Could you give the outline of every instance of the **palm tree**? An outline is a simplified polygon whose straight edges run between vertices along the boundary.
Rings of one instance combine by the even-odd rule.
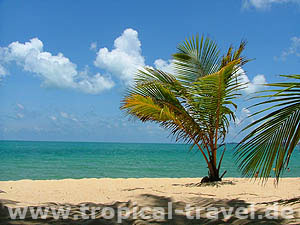
[[[254,128],[239,144],[237,147],[237,159],[240,163],[239,166],[245,176],[252,177],[258,177],[264,181],[266,181],[275,167],[275,176],[278,183],[278,181],[280,176],[289,163],[290,158],[294,149],[299,142],[300,134],[300,82],[299,84],[300,75],[281,75],[289,79],[296,79],[295,81],[269,84],[265,85],[276,89],[263,91],[261,95],[256,97],[267,99],[253,106],[261,105],[267,107],[250,116],[260,115],[264,112],[269,111],[269,113],[258,119],[243,129],[244,131],[250,128]],[[267,106],[267,104],[272,104],[271,106]]]
[[[195,145],[203,156],[207,164],[210,175],[201,181],[221,181],[220,168],[225,149],[223,143],[228,131],[229,121],[236,118],[233,110],[238,106],[232,101],[239,96],[238,92],[243,86],[239,81],[240,74],[236,72],[243,64],[247,62],[241,55],[246,43],[242,41],[239,47],[235,52],[231,46],[225,56],[221,57],[220,52],[215,42],[208,38],[201,37],[197,36],[188,39],[178,46],[178,52],[173,55],[174,74],[167,73],[160,70],[147,67],[138,71],[135,77],[133,85],[128,90],[122,102],[121,109],[126,111],[127,114],[144,122],[149,121],[157,123],[162,127],[170,131],[177,141],[181,141],[192,144],[192,149]],[[218,163],[217,159],[217,150],[223,148],[223,152]]]

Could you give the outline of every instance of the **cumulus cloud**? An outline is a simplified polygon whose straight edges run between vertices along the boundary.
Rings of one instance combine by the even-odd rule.
[[[296,55],[294,56],[300,57],[300,37],[296,37],[296,36],[291,38],[291,44],[289,48],[283,51],[280,57],[275,57],[275,60],[281,59],[282,60],[286,60],[287,57],[291,55]]]
[[[300,4],[300,0],[243,0],[242,8],[246,9],[253,8],[259,9],[261,10],[270,9],[273,4],[293,3],[295,3]]]
[[[263,88],[263,84],[266,84],[267,82],[265,77],[263,74],[259,74],[255,76],[254,77],[251,82],[250,80],[243,69],[242,68],[238,68],[240,69],[236,72],[239,73],[240,73],[240,81],[245,84],[245,89],[242,90],[247,94],[250,94],[260,90]]]
[[[173,67],[172,60],[170,60],[166,61],[162,59],[158,59],[156,60],[155,60],[154,64],[156,68],[163,71],[168,73],[172,73],[174,72]]]
[[[114,83],[110,78],[103,76],[99,73],[92,76],[88,75],[84,72],[78,72],[76,64],[73,63],[61,53],[54,55],[43,50],[43,42],[37,38],[33,38],[28,42],[23,43],[13,42],[7,47],[0,47],[0,62],[7,64],[13,62],[22,67],[26,71],[31,72],[41,78],[42,82],[42,86],[47,87],[67,88],[79,90],[86,93],[95,94],[113,87]]]
[[[75,89],[86,93],[95,94],[110,89],[115,85],[110,75],[121,80],[124,84],[129,85],[132,81],[137,70],[145,67],[145,60],[142,54],[141,43],[138,37],[138,31],[128,28],[118,37],[114,41],[114,45],[112,51],[105,47],[101,48],[97,51],[96,59],[94,61],[95,66],[105,71],[105,76],[99,73],[90,76],[89,68],[85,67],[83,71],[78,70],[76,65],[61,53],[54,55],[43,50],[44,45],[38,38],[34,38],[25,43],[13,42],[7,47],[0,47],[0,79],[8,73],[3,66],[11,63],[15,63],[26,71],[31,72],[39,77],[42,81],[42,87],[51,87]],[[166,61],[162,59],[156,59],[153,65],[158,69],[172,73],[172,60]],[[97,42],[92,42],[90,46],[90,50],[97,50]]]
[[[95,66],[108,71],[120,79],[126,84],[130,84],[137,70],[145,66],[145,62],[144,58],[141,53],[141,43],[138,37],[138,32],[130,28],[124,31],[121,36],[114,40],[114,48],[110,51],[107,47],[102,48],[97,52],[97,56],[94,62]]]

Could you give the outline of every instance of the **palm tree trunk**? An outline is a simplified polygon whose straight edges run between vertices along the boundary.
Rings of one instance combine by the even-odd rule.
[[[219,171],[216,164],[216,155],[214,151],[213,150],[210,158],[209,156],[208,169],[208,176],[203,178],[201,181],[201,183],[213,182],[217,181],[221,181],[221,180],[220,176]]]
[[[209,162],[211,163],[210,164],[208,168],[209,168],[209,174],[208,179],[209,177],[210,182],[218,181],[222,181],[221,180],[219,173],[219,172],[215,163],[214,164],[214,160]]]

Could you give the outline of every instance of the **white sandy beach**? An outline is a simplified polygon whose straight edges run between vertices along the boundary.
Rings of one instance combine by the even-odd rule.
[[[209,186],[197,187],[189,184],[194,184],[199,182],[200,178],[132,178],[124,179],[120,178],[114,179],[109,178],[93,179],[74,179],[52,180],[35,180],[3,181],[0,182],[0,190],[5,192],[0,194],[1,199],[7,199],[19,202],[18,205],[36,205],[49,202],[77,204],[84,202],[90,202],[106,204],[110,204],[119,201],[138,200],[139,195],[148,194],[169,197],[177,201],[186,201],[196,196],[221,199],[235,199],[242,200],[253,203],[276,201],[282,199],[290,199],[300,197],[300,178],[285,178],[280,181],[278,187],[274,186],[274,180],[270,179],[265,186],[251,180],[240,178],[227,178],[222,181],[232,181],[234,184],[225,184],[217,187]]]
[[[177,205],[188,204],[199,207],[216,206],[231,206],[236,207],[240,205],[248,205],[254,202],[260,211],[277,202],[280,208],[288,206],[293,208],[295,217],[298,217],[300,210],[300,178],[284,178],[280,180],[278,187],[274,186],[274,179],[270,179],[264,186],[253,180],[238,178],[225,178],[223,184],[212,186],[196,186],[195,184],[199,182],[200,178],[143,178],[137,179],[133,178],[125,179],[119,179],[104,178],[100,179],[89,179],[39,180],[0,181],[0,190],[4,191],[0,194],[0,198],[4,206],[12,207],[27,206],[37,206],[50,204],[65,205],[78,205],[82,203],[88,203],[105,205],[110,206],[122,203],[136,203],[140,206],[162,206],[162,200],[167,201],[171,201]],[[297,224],[295,221],[300,223],[299,217],[289,221],[293,224]]]

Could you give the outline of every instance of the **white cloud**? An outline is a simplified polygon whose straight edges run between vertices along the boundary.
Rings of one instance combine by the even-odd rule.
[[[292,3],[296,3],[300,4],[300,0],[243,0],[243,3],[242,8],[246,9],[253,8],[251,7],[262,10],[272,8],[270,7],[274,4]]]
[[[33,38],[28,42],[23,43],[13,42],[7,47],[0,48],[0,61],[5,63],[14,62],[25,70],[33,73],[40,77],[42,81],[42,86],[47,87],[67,88],[79,90],[86,93],[95,94],[99,93],[104,90],[112,88],[114,85],[113,81],[109,78],[105,77],[98,73],[96,75],[90,76],[85,73],[79,72],[78,73],[76,64],[73,63],[61,53],[53,55],[49,52],[43,51],[43,42],[37,38]]]
[[[131,83],[137,70],[146,66],[144,57],[142,56],[141,43],[138,37],[138,32],[128,27],[119,37],[115,39],[113,49],[104,48],[100,48],[94,61],[95,66],[105,71],[105,76],[98,73],[91,76],[87,66],[82,71],[78,71],[77,66],[61,53],[54,55],[52,53],[44,51],[42,41],[37,38],[33,38],[28,42],[23,43],[13,42],[7,47],[0,47],[0,77],[6,75],[7,71],[3,66],[13,62],[20,66],[26,71],[31,72],[39,77],[42,81],[42,87],[51,87],[75,89],[86,93],[95,94],[110,89],[115,85],[113,81],[110,77],[111,74],[119,79],[127,85]],[[154,63],[155,67],[167,72],[172,72],[172,60],[165,61],[161,59],[157,59]],[[90,50],[97,50],[97,42],[92,42],[90,46]]]
[[[284,60],[286,60],[287,57],[291,55],[294,55],[300,57],[300,37],[296,37],[296,36],[291,38],[291,44],[289,48],[283,51],[280,57],[275,57],[275,60],[279,59]]]
[[[16,104],[19,109],[24,110],[24,106],[22,104],[18,103]]]
[[[250,80],[243,69],[242,68],[238,68],[240,69],[236,72],[239,73],[240,73],[240,82],[245,84],[245,89],[242,90],[247,94],[250,94],[255,92],[258,91],[263,88],[263,84],[266,84],[267,82],[265,76],[261,74],[255,75],[251,82]]]
[[[6,76],[7,74],[7,72],[5,68],[0,64],[0,80],[1,82],[2,78]]]
[[[109,76],[104,77],[99,73],[98,73],[93,76],[89,76],[89,71],[87,66],[84,70],[79,73],[79,75],[81,79],[77,81],[77,87],[78,89],[88,93],[95,94],[96,94],[102,91],[110,89],[114,86],[114,82],[111,80]]]
[[[90,50],[96,50],[97,48],[97,42],[92,42],[90,45]]]
[[[156,68],[163,71],[168,73],[172,73],[174,72],[173,67],[172,60],[170,60],[166,61],[162,59],[158,59],[156,60],[155,60],[154,64]]]
[[[114,48],[110,51],[106,48],[102,48],[97,52],[97,56],[94,62],[94,65],[109,72],[118,77],[127,84],[131,82],[134,76],[136,71],[144,66],[145,66],[144,58],[141,54],[141,43],[138,37],[138,32],[130,28],[124,31],[121,36],[114,40]]]

